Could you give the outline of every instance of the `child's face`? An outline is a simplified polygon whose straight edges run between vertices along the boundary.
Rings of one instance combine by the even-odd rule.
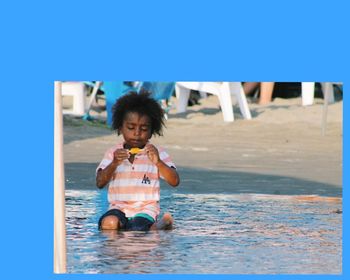
[[[122,127],[120,128],[120,132],[123,136],[125,141],[128,148],[132,148],[136,147],[139,148],[143,148],[151,137],[151,122],[148,116],[144,115],[140,115],[134,112],[130,112],[126,114],[126,115],[123,121]]]

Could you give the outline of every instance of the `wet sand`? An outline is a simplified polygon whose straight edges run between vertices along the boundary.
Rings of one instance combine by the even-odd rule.
[[[238,107],[234,105],[235,121],[231,123],[224,123],[217,96],[210,96],[206,99],[200,99],[200,105],[190,106],[185,114],[176,114],[174,108],[170,111],[163,137],[152,137],[153,143],[166,148],[176,164],[181,177],[181,184],[175,191],[186,193],[244,193],[261,194],[300,195],[300,198],[311,196],[310,201],[316,196],[342,198],[342,131],[343,101],[338,101],[328,107],[326,134],[322,135],[321,130],[323,99],[315,99],[314,105],[306,107],[301,106],[301,98],[283,99],[278,98],[266,106],[249,104],[253,120],[243,120]],[[64,128],[64,150],[66,189],[95,189],[95,168],[102,158],[105,151],[117,141],[122,139],[107,127],[97,122],[91,123],[65,115]],[[92,116],[98,119],[105,119],[105,111],[91,111]]]

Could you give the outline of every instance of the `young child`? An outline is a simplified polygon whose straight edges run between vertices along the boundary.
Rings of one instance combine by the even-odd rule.
[[[165,213],[162,219],[157,219],[161,209],[159,205],[160,195],[159,177],[163,178],[169,185],[176,187],[179,183],[179,177],[174,164],[165,150],[161,148],[157,148],[149,142],[152,135],[162,135],[162,129],[164,125],[164,115],[159,103],[145,94],[139,94],[132,92],[119,99],[113,107],[112,128],[124,137],[124,141],[115,145],[106,152],[96,171],[96,183],[98,188],[102,188],[109,183],[108,193],[109,209],[99,220],[99,229],[108,230],[117,230],[121,229],[146,231],[151,229],[170,229],[174,221],[169,213]]]

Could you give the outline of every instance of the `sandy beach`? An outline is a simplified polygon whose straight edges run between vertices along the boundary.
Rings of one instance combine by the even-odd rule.
[[[201,99],[200,104],[189,107],[187,113],[175,114],[175,99],[171,99],[173,106],[169,113],[163,137],[155,137],[151,139],[153,143],[166,148],[176,164],[181,177],[181,183],[177,191],[188,193],[241,193],[315,196],[342,198],[342,135],[343,101],[338,101],[328,107],[326,135],[321,134],[323,99],[315,99],[313,106],[301,107],[301,98],[282,99],[277,97],[271,104],[264,106],[249,104],[253,120],[243,120],[238,106],[234,106],[235,121],[231,123],[224,123],[217,96],[210,96],[206,99]],[[97,121],[91,123],[74,117],[64,116],[64,152],[66,189],[88,189],[95,188],[95,168],[102,158],[105,151],[117,141],[122,140],[111,129]],[[105,111],[93,111],[91,115],[100,120],[106,119]]]

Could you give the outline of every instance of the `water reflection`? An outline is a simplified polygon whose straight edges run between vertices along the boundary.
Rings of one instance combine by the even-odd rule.
[[[123,231],[119,232],[113,231],[102,231],[101,234],[103,238],[101,238],[100,253],[104,257],[105,261],[112,263],[112,268],[109,272],[113,273],[113,265],[118,264],[117,272],[121,269],[126,273],[133,273],[134,271],[142,273],[151,273],[148,270],[149,265],[158,266],[163,257],[162,251],[158,250],[161,240],[158,232],[153,231],[151,232],[137,232]]]
[[[342,205],[340,200],[298,199],[296,197],[284,196],[217,194],[186,194],[163,192],[161,208],[171,212],[175,219],[175,229],[171,231],[133,232],[97,231],[97,220],[107,207],[104,191],[66,191],[66,201],[68,273],[192,273],[268,274],[309,273],[340,274],[342,269]]]

